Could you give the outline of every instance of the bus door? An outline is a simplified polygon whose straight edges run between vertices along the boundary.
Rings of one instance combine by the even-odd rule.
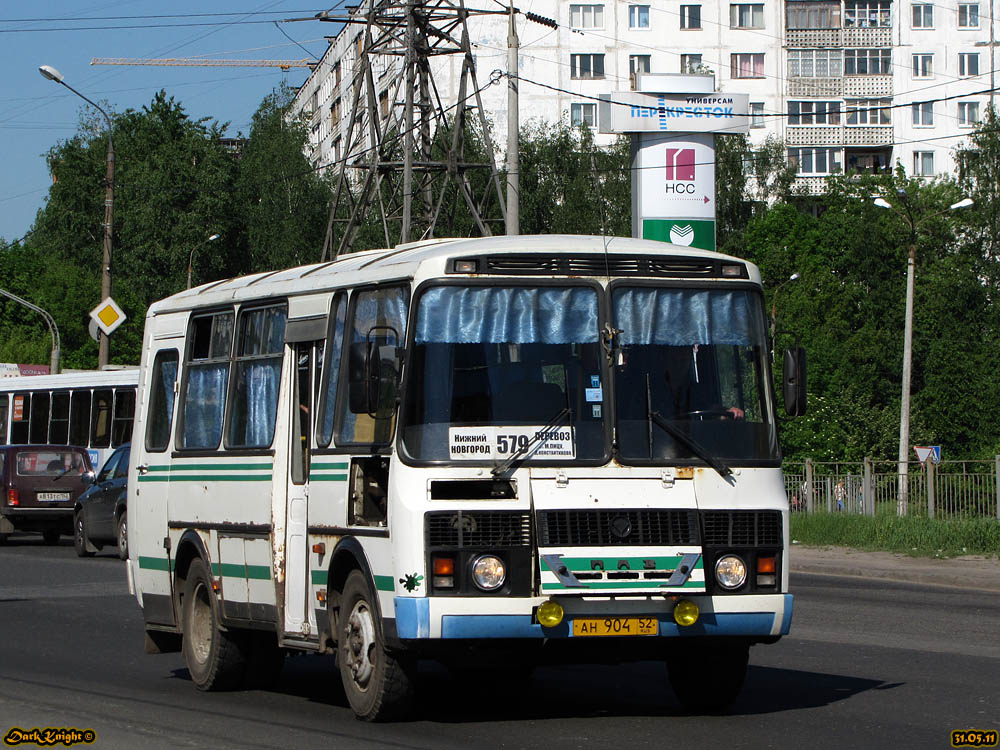
[[[315,622],[310,623],[309,590],[308,510],[310,457],[312,442],[312,425],[314,412],[312,378],[317,345],[323,342],[308,341],[291,343],[294,366],[292,396],[290,400],[289,431],[290,436],[285,527],[284,630],[287,634],[301,637],[314,631]]]

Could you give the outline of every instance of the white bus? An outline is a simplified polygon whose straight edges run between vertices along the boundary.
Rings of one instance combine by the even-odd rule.
[[[0,379],[0,445],[41,444],[70,445],[87,448],[94,471],[98,471],[113,450],[131,439],[138,378],[138,367],[96,371],[70,371],[54,375],[22,376]]]
[[[403,716],[413,691],[416,659],[434,658],[452,666],[526,671],[543,660],[663,658],[678,698],[693,709],[714,709],[732,702],[742,686],[751,644],[773,643],[789,631],[793,598],[788,592],[788,506],[782,479],[764,305],[758,268],[741,259],[652,241],[572,236],[519,237],[430,241],[348,255],[333,262],[222,281],[179,293],[149,307],[129,485],[130,580],[144,615],[147,651],[182,650],[193,681],[199,689],[226,689],[275,677],[287,650],[335,654],[350,706],[364,720]],[[802,412],[804,357],[794,349],[786,379],[786,410]]]

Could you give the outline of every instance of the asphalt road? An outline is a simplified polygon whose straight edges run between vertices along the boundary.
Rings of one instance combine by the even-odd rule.
[[[515,688],[461,681],[442,669],[424,674],[416,719],[406,724],[368,725],[356,721],[345,703],[331,659],[322,657],[290,657],[276,690],[205,694],[192,688],[180,654],[144,655],[141,615],[125,584],[124,569],[113,548],[93,559],[78,559],[68,544],[53,548],[25,535],[0,548],[0,728],[71,727],[95,729],[97,748],[297,748],[301,747],[468,748],[886,748],[947,748],[952,728],[1000,729],[1000,593],[821,574],[792,574],[796,606],[791,635],[775,645],[754,647],[744,692],[726,716],[685,715],[667,684],[662,664],[651,662],[618,666],[540,667],[532,680]]]

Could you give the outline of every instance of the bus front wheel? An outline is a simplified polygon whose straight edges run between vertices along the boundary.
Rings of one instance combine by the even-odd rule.
[[[237,634],[221,630],[218,609],[218,603],[205,562],[198,558],[191,562],[185,582],[182,606],[183,636],[183,655],[193,682],[199,690],[209,691],[234,689],[240,685],[246,672],[246,659]]]
[[[412,699],[411,669],[409,665],[386,649],[371,589],[362,571],[354,570],[348,576],[341,595],[338,622],[338,638],[337,661],[348,702],[358,718],[367,721],[387,721],[404,717],[409,710]]]
[[[667,657],[667,671],[672,688],[685,709],[695,712],[716,712],[724,710],[737,698],[743,686],[748,664],[749,644],[743,640],[730,641],[720,640],[715,642],[707,641],[677,643]]]

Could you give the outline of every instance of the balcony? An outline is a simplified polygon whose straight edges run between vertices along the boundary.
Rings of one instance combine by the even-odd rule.
[[[835,48],[846,47],[869,48],[886,47],[891,46],[891,27],[875,27],[861,28],[853,27],[851,28],[814,29],[787,29],[785,39],[786,48]]]
[[[854,75],[843,77],[843,96],[847,98],[880,98],[891,97],[893,92],[893,82],[892,75]]]
[[[814,78],[796,77],[787,79],[787,96],[791,98],[803,97],[822,98],[842,98],[844,94],[844,79],[831,77],[821,78]]]

